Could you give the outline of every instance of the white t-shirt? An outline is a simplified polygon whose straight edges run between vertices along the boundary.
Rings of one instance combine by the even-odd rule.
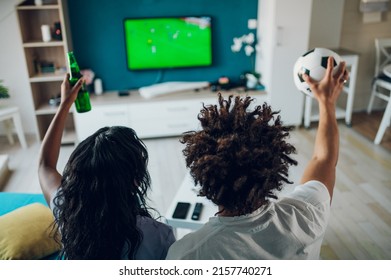
[[[166,259],[248,259],[319,259],[320,249],[327,225],[330,213],[330,196],[326,187],[319,181],[310,181],[302,185],[296,186],[294,190],[279,200],[264,205],[250,214],[233,217],[211,217],[207,223],[200,229],[183,237],[172,245],[169,250]]]

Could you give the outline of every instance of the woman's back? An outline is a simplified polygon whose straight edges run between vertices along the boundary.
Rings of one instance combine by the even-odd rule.
[[[138,228],[142,231],[143,238],[134,258],[140,260],[162,260],[166,257],[168,250],[171,245],[175,240],[175,236],[171,227],[167,225],[148,217],[139,216],[137,220],[137,224]],[[123,256],[125,260],[127,256]]]

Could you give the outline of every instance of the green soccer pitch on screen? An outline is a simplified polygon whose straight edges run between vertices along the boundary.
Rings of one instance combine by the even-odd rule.
[[[208,66],[212,65],[211,17],[163,17],[161,18],[130,18],[124,19],[124,26],[127,62],[128,69],[132,70],[155,69]]]

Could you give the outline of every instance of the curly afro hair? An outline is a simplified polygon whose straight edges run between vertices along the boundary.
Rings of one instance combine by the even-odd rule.
[[[285,141],[289,136],[290,127],[283,126],[278,112],[273,111],[266,103],[251,110],[250,105],[253,100],[250,96],[244,97],[236,96],[233,101],[232,95],[225,100],[219,92],[218,99],[219,106],[215,105],[203,106],[198,116],[202,129],[198,131],[191,131],[184,133],[180,142],[185,145],[183,152],[186,160],[186,164],[196,184],[201,186],[199,195],[204,196],[227,211],[240,215],[251,213],[269,200],[269,198],[277,199],[275,192],[281,190],[284,183],[293,184],[288,179],[288,170],[290,165],[297,165],[297,161],[289,155],[296,152],[295,147]]]

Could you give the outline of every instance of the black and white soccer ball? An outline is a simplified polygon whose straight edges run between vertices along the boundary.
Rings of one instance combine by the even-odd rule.
[[[314,48],[298,58],[294,66],[293,73],[294,78],[294,82],[297,88],[302,92],[312,97],[314,96],[309,86],[302,77],[304,73],[308,75],[316,81],[320,81],[324,77],[327,67],[328,56],[333,56],[334,60],[334,65],[333,72],[334,74],[337,70],[341,61],[342,61],[339,55],[335,52],[331,50],[324,48]]]

